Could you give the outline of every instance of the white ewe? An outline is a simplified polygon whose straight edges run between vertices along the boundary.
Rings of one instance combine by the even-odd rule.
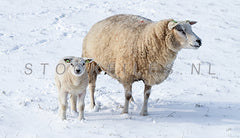
[[[173,19],[163,20],[158,22],[154,22],[146,18],[134,15],[115,15],[96,23],[89,31],[83,42],[83,52],[82,56],[94,58],[94,60],[88,68],[89,76],[89,88],[92,100],[93,108],[95,104],[94,99],[95,84],[98,72],[103,70],[109,75],[118,80],[124,86],[125,92],[125,103],[123,113],[128,113],[128,109],[129,101],[132,96],[132,86],[133,82],[141,80],[145,83],[144,96],[144,102],[141,115],[147,115],[147,105],[152,86],[160,83],[166,79],[170,73],[174,61],[178,52],[183,48],[189,48],[196,49],[201,46],[201,39],[192,31],[191,26],[197,22],[191,21],[174,21]]]

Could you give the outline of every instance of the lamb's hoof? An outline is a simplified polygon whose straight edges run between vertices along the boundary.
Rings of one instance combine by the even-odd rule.
[[[141,112],[140,115],[143,116],[147,116],[148,114],[148,112]]]
[[[66,120],[66,116],[60,116],[61,120],[64,120],[62,121]]]
[[[71,115],[75,117],[77,117],[78,116],[78,112],[75,111],[71,111]]]
[[[66,120],[66,115],[65,115],[60,112],[61,113],[58,113],[59,118],[62,120]]]
[[[85,120],[85,118],[80,116],[79,115],[79,119],[81,122]]]

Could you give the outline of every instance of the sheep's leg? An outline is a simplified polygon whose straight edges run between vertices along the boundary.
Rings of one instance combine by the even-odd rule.
[[[92,71],[88,73],[89,83],[89,87],[91,102],[91,106],[89,107],[93,109],[95,105],[95,101],[94,97],[95,89],[96,85],[97,73],[96,71]]]
[[[79,101],[78,105],[79,109],[79,120],[83,120],[84,118],[84,114],[85,102],[84,101],[86,93],[86,89],[83,93],[79,94]]]
[[[68,93],[66,92],[60,92],[59,95],[59,114],[62,120],[63,118],[63,120],[66,119],[66,115],[67,105],[67,97]]]
[[[77,111],[76,107],[77,101],[77,96],[73,94],[72,94],[70,98],[71,106],[71,111],[72,113],[76,113]]]
[[[123,113],[128,113],[129,101],[131,99],[132,95],[132,84],[123,84],[125,92],[125,101],[124,108],[122,112]]]
[[[145,84],[144,95],[144,101],[141,113],[139,114],[143,116],[149,115],[148,114],[148,110],[147,112],[148,108],[147,110],[148,106],[148,101],[151,91],[151,86]]]
[[[132,96],[131,99],[129,101],[131,104],[133,102],[134,104],[134,98]]]

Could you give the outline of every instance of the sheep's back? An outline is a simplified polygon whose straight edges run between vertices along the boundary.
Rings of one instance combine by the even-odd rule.
[[[133,67],[136,62],[138,53],[138,40],[141,33],[148,24],[152,23],[152,21],[143,17],[135,15],[117,15],[108,18],[97,23],[91,28],[87,35],[84,39],[83,44],[83,57],[88,57],[93,58],[96,63],[106,72],[113,77],[118,79],[122,81],[123,71],[124,69],[125,76],[131,76],[134,71],[134,67]],[[112,69],[115,64],[114,71],[111,71],[111,67]]]

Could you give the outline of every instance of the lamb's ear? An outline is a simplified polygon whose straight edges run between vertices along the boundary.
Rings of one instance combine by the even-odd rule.
[[[185,21],[191,25],[193,25],[197,23],[197,21],[193,21],[187,20],[188,21]]]
[[[85,63],[90,63],[94,60],[91,58],[83,58],[85,61]]]
[[[66,63],[70,63],[73,59],[73,57],[71,56],[67,57],[64,57],[63,59]]]
[[[67,63],[70,63],[72,59],[65,59],[63,60]]]
[[[168,29],[171,30],[177,25],[178,25],[178,22],[174,20],[173,20],[169,22],[168,25]]]

